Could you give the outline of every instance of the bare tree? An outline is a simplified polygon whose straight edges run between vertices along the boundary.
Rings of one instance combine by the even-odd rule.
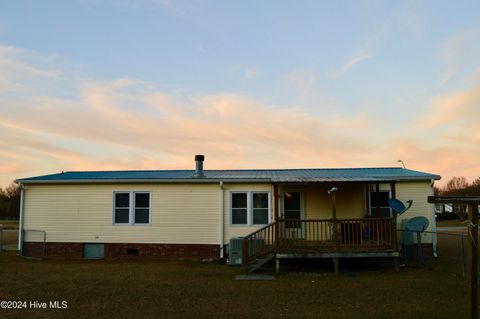
[[[453,176],[447,183],[442,191],[444,194],[451,195],[460,195],[464,194],[469,185],[465,177],[459,177]]]
[[[20,188],[15,184],[13,183],[3,190],[0,187],[0,218],[5,217],[14,218],[19,216],[20,200]]]

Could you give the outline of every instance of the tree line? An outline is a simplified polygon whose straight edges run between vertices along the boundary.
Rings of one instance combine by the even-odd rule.
[[[469,183],[465,177],[459,177],[453,176],[447,183],[444,187],[439,188],[435,187],[435,195],[447,196],[451,195],[452,196],[480,196],[480,176],[471,183]]]
[[[4,189],[0,188],[0,219],[3,218],[14,219],[18,219],[19,215],[20,205],[20,187],[16,184],[13,183]]]

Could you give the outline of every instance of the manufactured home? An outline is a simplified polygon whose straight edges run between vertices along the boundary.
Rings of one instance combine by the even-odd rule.
[[[21,204],[19,248],[24,256],[71,258],[122,258],[205,259],[227,259],[229,242],[243,244],[242,258],[244,265],[259,263],[270,258],[322,257],[335,259],[345,257],[398,257],[400,248],[398,230],[402,225],[401,220],[423,215],[429,222],[429,230],[435,230],[435,207],[427,202],[427,196],[432,195],[434,181],[440,179],[438,175],[401,168],[278,169],[238,170],[203,170],[204,155],[197,155],[195,170],[115,171],[75,171],[20,179],[16,181],[21,187]],[[393,198],[403,201],[413,200],[411,208],[399,217],[391,208],[388,201]],[[435,251],[435,238],[426,234],[421,242],[428,249]]]

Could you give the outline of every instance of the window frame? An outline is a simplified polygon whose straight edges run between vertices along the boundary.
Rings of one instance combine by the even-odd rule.
[[[374,209],[376,208],[375,203],[372,203],[371,200],[371,195],[377,192],[375,190],[371,190],[369,191],[368,202],[368,216],[377,218],[376,217],[376,215],[372,214],[372,209]],[[388,193],[388,199],[391,199],[392,193],[390,190],[379,190],[379,193]],[[380,210],[387,208],[390,210],[390,215],[389,217],[392,217],[392,208],[389,206],[380,206]],[[380,218],[383,218],[384,216],[381,215]],[[386,218],[388,218],[388,217],[384,217]]]
[[[152,191],[122,191],[113,191],[112,208],[112,225],[117,226],[150,226],[152,223]],[[136,194],[148,194],[149,198],[148,215],[148,223],[135,223],[135,209],[137,208],[135,205],[136,198],[135,197]],[[128,208],[129,212],[128,217],[128,223],[116,223],[115,219],[116,215],[116,194],[129,194],[129,204]],[[145,209],[147,207],[139,207]]]
[[[237,190],[235,191],[230,191],[230,203],[229,208],[230,226],[235,227],[259,227],[267,225],[271,222],[272,218],[271,217],[271,191],[245,191]],[[268,194],[268,201],[267,214],[268,220],[266,224],[254,224],[253,221],[253,194]],[[234,194],[247,194],[247,224],[233,224],[233,198]]]
[[[251,205],[250,200],[250,196],[248,191],[232,191],[230,194],[230,224],[234,226],[243,226],[250,225],[250,217],[249,208]],[[247,223],[245,224],[234,224],[233,221],[233,210],[236,209],[245,209],[243,208],[237,208],[239,207],[234,208],[233,205],[233,200],[234,194],[246,194],[247,200],[247,204],[246,211],[247,209],[246,215],[247,213]]]

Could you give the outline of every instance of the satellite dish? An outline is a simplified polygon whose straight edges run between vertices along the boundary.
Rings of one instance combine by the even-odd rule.
[[[410,208],[413,202],[412,200],[407,201],[408,207],[406,207],[404,203],[397,199],[389,199],[388,201],[389,205],[396,213],[400,215]]]
[[[412,218],[407,221],[406,222],[405,226],[406,230],[417,232],[422,232],[426,230],[429,225],[429,220],[425,217],[421,216],[417,216]]]

